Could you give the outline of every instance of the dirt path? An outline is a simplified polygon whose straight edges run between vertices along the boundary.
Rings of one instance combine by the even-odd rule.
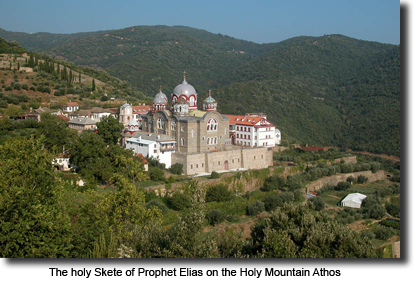
[[[380,158],[393,161],[393,163],[400,162],[400,157],[398,156],[392,156],[384,154],[380,154],[372,153],[364,151],[354,151],[350,149],[348,149],[347,152],[357,153],[360,154],[372,156],[376,157],[380,157]]]

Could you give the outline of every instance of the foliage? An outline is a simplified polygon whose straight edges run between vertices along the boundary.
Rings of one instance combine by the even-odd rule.
[[[274,175],[269,177],[265,180],[264,186],[260,189],[263,191],[270,191],[283,188],[285,185],[285,179],[279,176]]]
[[[169,205],[170,205],[172,209],[179,210],[183,210],[187,208],[190,208],[192,204],[191,199],[189,196],[183,193],[179,192],[175,192],[169,200]]]
[[[320,211],[325,208],[325,204],[324,200],[321,197],[317,196],[319,197],[315,197],[309,200],[313,203],[314,208],[316,211]]]
[[[0,237],[0,257],[68,257],[72,247],[69,217],[62,211],[61,200],[62,187],[55,177],[51,167],[52,157],[47,151],[42,149],[42,139],[38,140],[32,139],[15,139],[0,146],[1,163],[0,168],[0,209],[1,213],[0,224],[2,231]]]
[[[264,203],[260,201],[257,201],[248,205],[246,211],[247,215],[253,216],[258,214],[264,211],[265,210],[265,206]]]
[[[101,136],[106,144],[117,144],[120,137],[120,134],[123,128],[123,126],[117,119],[110,115],[109,116],[105,116],[101,118],[100,122],[96,123],[98,135]]]
[[[224,184],[219,184],[217,185],[211,186],[207,188],[205,199],[206,202],[211,202],[215,201],[220,202],[227,201],[231,200],[233,196],[233,192],[227,189],[229,188]]]
[[[368,178],[362,175],[359,175],[357,178],[357,183],[360,184],[366,183],[368,180]]]
[[[150,167],[149,169],[150,179],[154,181],[158,181],[165,180],[164,171],[161,169],[157,167]]]
[[[166,214],[168,211],[168,209],[166,205],[159,199],[155,198],[147,202],[145,206],[146,208],[147,209],[155,207],[159,209],[162,213],[162,214]]]
[[[214,225],[215,225],[224,221],[225,219],[225,215],[222,211],[217,209],[212,209],[214,210],[210,210],[206,213],[206,217],[207,219],[209,224]]]
[[[211,174],[210,178],[213,179],[215,179],[220,178],[220,177],[219,173],[215,172],[216,171],[212,171]]]
[[[336,223],[330,218],[320,213],[313,215],[306,206],[300,206],[296,207],[287,205],[282,208],[276,209],[266,221],[258,223],[252,230],[252,235],[257,252],[259,257],[291,257],[314,258],[341,258],[364,257],[376,257],[374,249],[370,241],[344,226]]]
[[[183,164],[179,163],[176,163],[172,165],[169,170],[170,170],[170,172],[174,174],[181,175],[183,171]]]

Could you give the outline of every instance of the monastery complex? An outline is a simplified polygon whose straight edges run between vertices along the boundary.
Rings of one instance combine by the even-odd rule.
[[[176,86],[171,94],[171,107],[168,106],[168,98],[161,90],[156,94],[151,106],[144,105],[134,106],[127,103],[120,107],[119,121],[126,127],[122,134],[121,145],[133,150],[135,153],[157,158],[169,168],[172,164],[179,163],[183,164],[184,173],[190,175],[208,173],[214,171],[248,169],[261,169],[272,165],[272,150],[280,141],[280,132],[267,118],[264,114],[228,115],[217,112],[217,101],[210,94],[202,103],[202,110],[198,109],[198,95],[194,87],[186,81],[185,75],[182,83]]]

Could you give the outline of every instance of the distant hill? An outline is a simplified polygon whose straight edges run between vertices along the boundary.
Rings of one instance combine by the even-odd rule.
[[[41,50],[55,57],[68,60],[78,65],[102,69],[128,83],[151,98],[162,85],[166,95],[181,81],[183,70],[187,71],[187,79],[199,92],[199,102],[206,96],[209,89],[213,89],[213,95],[223,113],[265,112],[285,136],[300,142],[319,145],[331,145],[388,154],[400,155],[400,46],[359,40],[341,35],[327,35],[319,37],[300,36],[277,43],[259,44],[184,26],[136,26],[123,29],[70,35],[57,35],[61,43],[46,47]],[[22,43],[30,51],[32,47]]]
[[[9,42],[3,38],[0,37],[0,54],[21,54],[26,52],[26,50],[22,47],[21,47],[19,43],[14,41],[10,42]]]

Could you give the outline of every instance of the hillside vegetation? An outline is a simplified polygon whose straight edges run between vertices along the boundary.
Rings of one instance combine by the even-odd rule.
[[[187,71],[187,79],[199,92],[199,103],[206,97],[209,89],[213,89],[213,97],[218,100],[221,113],[242,114],[246,112],[266,112],[269,118],[282,132],[286,140],[319,145],[330,145],[387,154],[400,155],[400,46],[358,40],[340,35],[327,35],[319,37],[297,37],[277,43],[259,44],[184,26],[136,26],[124,29],[69,35],[59,43],[44,46],[42,50],[54,57],[71,61],[76,65],[102,69],[128,83],[151,98],[161,84],[167,95],[181,80],[183,70]],[[34,35],[21,35],[22,46],[30,50],[39,48],[39,44],[28,40]],[[5,38],[11,40],[17,38],[15,33],[3,32]]]

